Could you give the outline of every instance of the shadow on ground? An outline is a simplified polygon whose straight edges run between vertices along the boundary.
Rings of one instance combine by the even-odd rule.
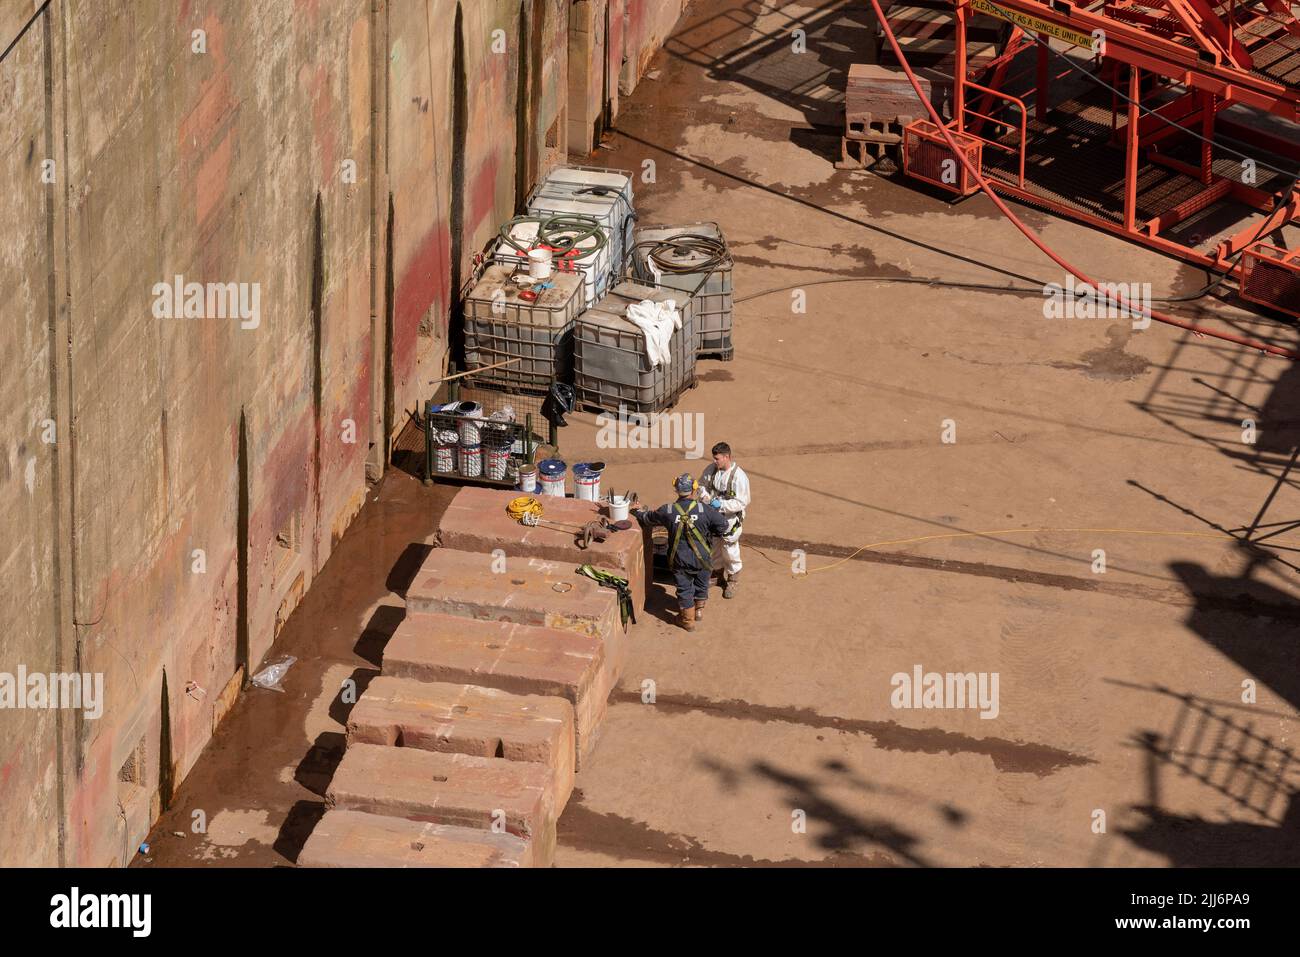
[[[1173,866],[1294,866],[1300,864],[1300,803],[1292,777],[1297,766],[1294,751],[1255,731],[1249,712],[1234,716],[1229,705],[1155,689],[1180,701],[1178,711],[1166,732],[1142,731],[1130,743],[1144,754],[1146,801],[1129,809],[1136,819],[1119,832],[1136,846],[1160,854]],[[1176,813],[1162,807],[1162,779],[1170,772],[1191,778],[1229,801],[1245,820],[1219,821]]]

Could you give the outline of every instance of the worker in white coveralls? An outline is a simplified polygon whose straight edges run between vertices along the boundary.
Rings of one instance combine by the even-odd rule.
[[[737,579],[742,569],[741,548],[740,542],[745,514],[751,498],[750,484],[747,474],[734,460],[731,448],[726,442],[719,442],[712,447],[713,462],[704,469],[699,482],[699,497],[721,512],[728,523],[727,532],[713,540],[713,566],[715,571],[721,571],[724,588],[723,597],[729,599],[735,596]]]

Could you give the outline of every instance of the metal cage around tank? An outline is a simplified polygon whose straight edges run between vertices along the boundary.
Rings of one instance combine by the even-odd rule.
[[[681,292],[692,300],[696,356],[730,360],[735,356],[732,339],[733,321],[733,261],[722,230],[716,222],[697,222],[675,225],[638,227],[635,231],[628,261],[630,271],[637,281]]]

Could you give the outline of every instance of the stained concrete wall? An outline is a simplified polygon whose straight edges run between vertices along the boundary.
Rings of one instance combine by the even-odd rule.
[[[50,231],[48,187],[42,183],[42,162],[59,133],[46,89],[46,43],[41,28],[28,28],[0,66],[0,182],[6,186],[5,202],[0,203],[0,311],[0,489],[0,612],[6,625],[0,639],[6,650],[0,669],[13,674],[20,662],[33,671],[62,670],[60,583],[57,578],[60,507],[57,462],[52,452],[57,435],[52,395],[59,355],[53,325],[57,292],[50,287],[56,238]],[[0,811],[6,818],[0,837],[0,863],[57,864],[59,793],[57,789],[59,725],[68,715],[46,710],[0,710]],[[12,4],[0,9],[0,50],[10,46],[31,16],[31,4],[21,11]]]
[[[623,51],[621,69],[616,75],[621,95],[630,95],[648,68],[651,58],[666,42],[683,11],[684,3],[680,0],[621,0],[624,4]]]
[[[567,120],[570,152],[584,155],[595,150],[602,134],[617,118],[620,96],[630,94],[648,67],[651,55],[662,46],[683,11],[684,0],[574,0],[570,12],[569,55],[571,66],[568,81],[569,108]]]
[[[365,499],[366,481],[382,468],[390,442],[446,367],[455,287],[526,188],[566,153],[570,0],[186,0],[158,5],[122,0],[14,1],[0,6],[0,50],[18,38],[0,66],[0,168],[8,194],[0,215],[7,241],[0,249],[0,423],[4,447],[0,459],[0,673],[74,670],[105,675],[104,716],[95,721],[76,709],[0,709],[0,864],[117,864],[129,860],[173,786],[181,781]],[[257,317],[219,317],[208,299],[202,317],[168,317],[162,289],[176,278],[256,294]]]

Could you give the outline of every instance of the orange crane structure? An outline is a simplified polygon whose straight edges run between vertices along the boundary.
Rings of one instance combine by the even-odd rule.
[[[1300,245],[1290,246],[1286,235],[1300,223],[1300,8],[1293,0],[1106,0],[1077,4],[1064,0],[953,0],[954,57],[950,116],[941,132],[934,116],[909,123],[903,133],[904,171],[910,176],[963,196],[980,190],[974,169],[996,193],[1122,236],[1237,279],[1241,298],[1300,318]],[[968,57],[971,21],[977,16],[1002,22],[1001,50],[994,59]],[[954,144],[966,161],[956,162]]]

